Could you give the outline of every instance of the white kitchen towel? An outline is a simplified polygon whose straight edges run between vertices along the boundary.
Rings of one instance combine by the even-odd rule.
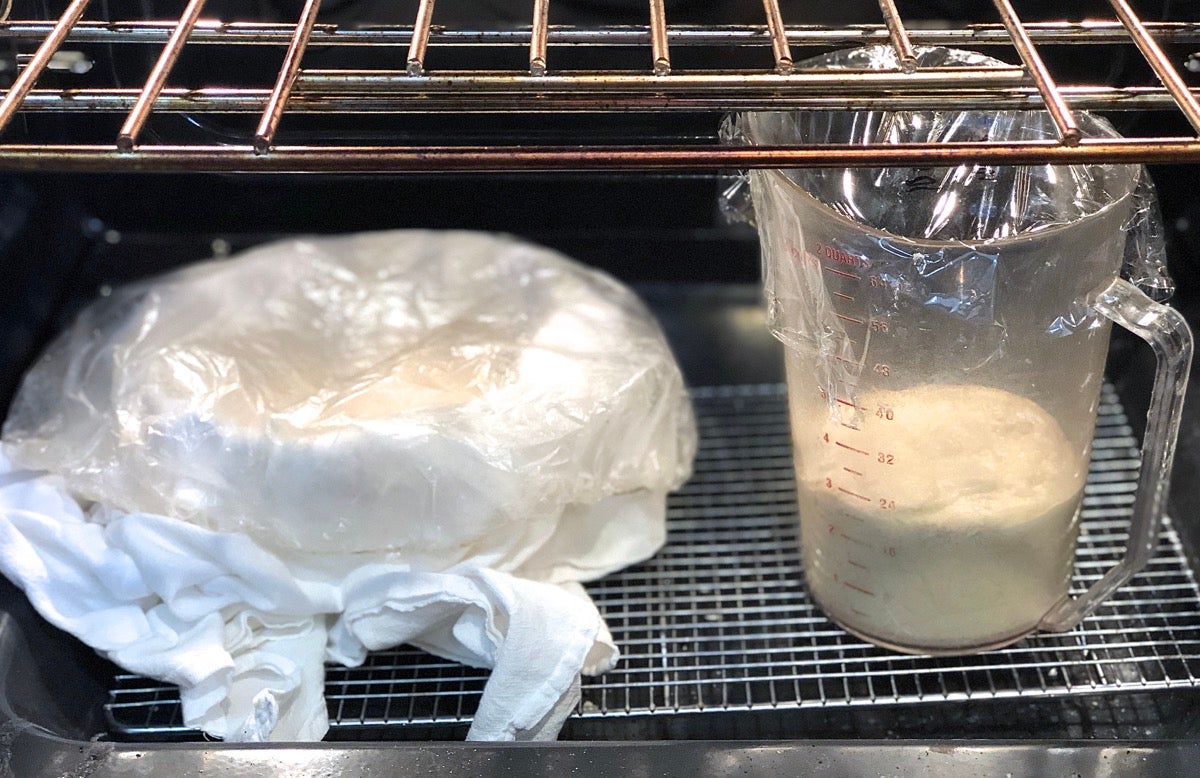
[[[467,738],[478,740],[553,739],[579,698],[579,675],[604,672],[615,664],[618,652],[596,607],[578,583],[545,583],[466,564],[436,572],[416,571],[386,555],[354,554],[311,556],[269,550],[241,534],[215,532],[164,516],[122,513],[97,505],[80,507],[57,476],[15,468],[0,451],[0,572],[22,588],[42,616],[129,670],[180,686],[184,723],[231,741],[318,740],[328,728],[323,682],[325,660],[351,665],[362,663],[368,651],[409,642],[439,656],[493,670]]]

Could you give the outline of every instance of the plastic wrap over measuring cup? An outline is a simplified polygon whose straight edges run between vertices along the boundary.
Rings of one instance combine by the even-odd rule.
[[[510,572],[531,558],[572,560],[573,569],[534,571],[540,579],[590,579],[654,552],[664,537],[665,494],[689,474],[697,436],[681,374],[654,319],[629,289],[548,249],[485,233],[408,231],[289,241],[256,248],[232,260],[208,262],[118,290],[86,309],[27,375],[3,432],[7,451],[23,466],[62,474],[73,493],[121,510],[163,514],[220,531],[245,532],[270,546],[326,553],[395,550],[414,570],[447,568],[462,560]],[[640,551],[618,541],[614,515],[646,525],[626,535],[645,539]]]
[[[1144,286],[1160,295],[1167,287],[1153,193],[1143,168],[1128,165],[1006,166],[964,164],[951,168],[913,167],[752,171],[748,179],[762,250],[770,327],[785,346],[804,560],[809,590],[829,617],[872,642],[909,652],[964,653],[1010,643],[1037,629],[1068,629],[1144,565],[1156,541],[1191,349],[1191,336],[1182,318],[1118,277],[1123,265]],[[1143,465],[1126,558],[1080,596],[1069,597],[1076,537],[1111,320],[1149,340],[1160,359],[1144,449]],[[1045,112],[841,112],[746,113],[733,124],[740,142],[768,145],[1054,140],[1055,126]],[[880,47],[831,55],[816,64],[849,68],[896,67],[890,48]],[[920,67],[994,63],[979,55],[928,48],[919,52]],[[1077,116],[1085,136],[1112,137],[1117,133],[1098,117]]]

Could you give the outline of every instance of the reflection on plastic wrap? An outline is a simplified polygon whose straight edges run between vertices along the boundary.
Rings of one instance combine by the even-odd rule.
[[[1054,318],[1046,329],[1047,334],[1056,337],[1068,337],[1079,331],[1096,329],[1106,325],[1107,321],[1104,317],[1098,316],[1094,310],[1083,301],[1070,301],[1062,314]]]
[[[511,239],[474,233],[397,232],[277,243],[115,291],[87,308],[28,375],[3,432],[8,451],[21,465],[63,474],[74,493],[120,509],[165,514],[224,531],[246,530],[265,542],[300,549],[340,552],[390,548],[406,550],[417,568],[426,554],[441,567],[459,557],[509,570],[574,522],[601,522],[596,505],[617,494],[656,494],[661,515],[661,495],[687,478],[695,449],[695,429],[680,373],[659,328],[634,294],[605,275],[584,268],[553,252]]]
[[[1129,165],[1009,166],[965,164],[950,168],[812,169],[788,171],[784,174],[830,208],[853,221],[869,224],[889,234],[921,240],[962,240],[975,244],[1048,229],[1073,221],[1075,216],[1097,211],[1123,195],[1130,198],[1124,231],[1129,235],[1121,274],[1160,303],[1170,297],[1175,288],[1166,270],[1164,232],[1154,185],[1143,167],[1132,194],[1123,190]],[[720,131],[725,143],[763,145],[941,143],[1054,139],[1056,131],[1048,114],[1040,111],[939,112],[933,111],[877,112],[812,111],[744,114],[725,118]],[[887,45],[835,52],[798,64],[797,68],[874,70],[898,68],[894,50]],[[748,173],[731,174],[720,199],[726,219],[754,224],[764,216],[751,202]],[[1006,64],[977,53],[936,47],[917,49],[921,68]],[[1106,120],[1084,113],[1076,117],[1088,137],[1117,137]]]
[[[1175,285],[1167,269],[1166,245],[1162,214],[1153,181],[1145,172],[1141,177],[1137,188],[1133,194],[1134,208],[1123,229],[1129,235],[1120,276],[1133,283],[1145,294],[1159,303],[1168,301],[1175,293]]]
[[[937,307],[963,320],[990,319],[994,316],[994,296],[998,255],[966,246],[943,248],[930,252],[908,250],[893,241],[885,239],[878,241],[881,252],[874,271],[888,288],[892,289],[898,301],[902,295],[921,305]]]

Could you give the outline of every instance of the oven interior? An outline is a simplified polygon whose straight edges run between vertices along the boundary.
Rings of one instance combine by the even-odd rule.
[[[669,78],[695,76],[696,85],[647,87],[655,9],[623,0],[557,0],[550,10],[548,74],[637,73],[628,83],[503,84],[502,74],[524,73],[532,34],[527,3],[449,4],[435,8],[421,90],[394,83],[408,71],[417,3],[326,2],[319,14],[291,100],[267,151],[252,151],[263,106],[299,19],[311,4],[293,0],[205,4],[195,44],[185,47],[130,154],[113,144],[184,3],[99,1],[92,3],[0,140],[0,313],[0,409],[7,407],[24,371],[81,306],[114,285],[288,235],[412,227],[477,229],[518,234],[611,273],[637,290],[659,319],[689,382],[702,433],[696,476],[669,501],[669,544],[652,560],[588,585],[624,654],[615,671],[584,682],[582,703],[556,743],[506,750],[461,744],[487,674],[404,647],[376,653],[359,669],[329,667],[325,686],[333,725],[326,744],[296,751],[296,770],[333,764],[471,772],[522,767],[530,774],[654,766],[666,773],[734,765],[755,773],[803,763],[936,771],[1068,759],[1073,766],[1126,763],[1169,772],[1200,749],[1200,613],[1195,516],[1200,500],[1200,420],[1195,402],[1185,409],[1167,522],[1152,564],[1078,629],[968,658],[907,657],[867,645],[827,622],[806,595],[796,546],[795,505],[780,347],[764,327],[755,230],[727,219],[718,203],[736,165],[722,154],[716,132],[725,109],[805,106],[824,97],[801,84],[723,83],[720,72],[780,74],[778,55],[758,5],[674,0],[661,8],[672,32]],[[278,765],[281,752],[213,743],[182,725],[177,693],[165,684],[127,674],[38,618],[15,586],[0,585],[4,757],[14,774],[58,774],[80,764],[114,772],[133,763],[237,775]],[[1103,110],[1140,148],[1159,189],[1177,307],[1195,324],[1200,292],[1196,135],[1130,41],[1113,35],[1086,46],[1055,45],[1055,29],[1113,12],[1105,3],[1017,4],[1059,85],[1098,83],[1111,91],[1064,88],[1072,107]],[[1075,586],[1095,580],[1121,553],[1154,361],[1146,346],[1115,332],[1084,511]],[[889,41],[876,2],[842,4],[774,3],[795,39],[792,58],[863,40]],[[976,42],[1017,63],[992,3],[900,3],[914,40]],[[1186,84],[1196,87],[1187,55],[1200,50],[1200,24],[1185,5],[1159,1],[1135,5]],[[10,80],[67,3],[15,2],[0,30]],[[1020,85],[921,92],[920,99],[1010,101],[1039,93],[1026,72]],[[546,153],[508,167],[487,156],[459,166],[452,151],[516,146]],[[324,157],[287,157],[288,150],[350,146],[349,173]],[[444,155],[426,164],[385,153],[434,147]],[[701,151],[681,163],[648,161],[654,149]],[[382,84],[334,82],[349,71],[387,76]],[[267,44],[226,45],[221,35],[261,36]],[[882,86],[871,99],[901,101],[913,95]],[[1168,154],[1151,147],[1159,137],[1179,141]],[[246,30],[204,20],[244,21]]]

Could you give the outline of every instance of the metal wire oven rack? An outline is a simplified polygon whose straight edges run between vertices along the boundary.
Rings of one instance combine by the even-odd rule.
[[[796,542],[795,497],[784,390],[778,385],[702,388],[693,393],[702,436],[693,479],[669,501],[667,546],[650,561],[588,585],[624,656],[616,669],[599,678],[585,679],[578,717],[626,717],[691,712],[752,711],[1078,696],[1196,686],[1200,673],[1200,592],[1169,519],[1151,565],[1079,627],[1062,635],[1039,634],[1004,649],[963,658],[906,657],[865,644],[829,623],[806,595]],[[370,727],[406,728],[470,721],[487,674],[403,647],[376,653],[360,668],[327,667],[326,692],[334,734]],[[1122,553],[1139,463],[1137,446],[1115,391],[1105,386],[1084,502],[1075,587],[1082,592]],[[106,708],[111,736],[119,738],[199,737],[182,725],[177,689],[136,676],[117,675]]]
[[[269,23],[253,18],[205,19],[205,0],[190,0],[178,20],[85,20],[91,0],[72,0],[57,21],[11,20],[0,22],[0,45],[10,46],[17,74],[0,103],[0,170],[76,170],[341,171],[617,169],[733,167],[978,162],[1200,161],[1200,107],[1185,62],[1187,52],[1200,48],[1200,20],[1144,23],[1126,0],[1097,0],[1097,18],[1079,22],[1026,22],[1020,0],[992,0],[999,22],[930,30],[902,19],[893,0],[879,0],[881,24],[817,26],[784,17],[779,0],[763,0],[762,24],[671,25],[663,0],[653,0],[626,25],[577,27],[549,24],[549,0],[535,0],[530,21],[513,29],[459,29],[435,25],[434,0],[420,0],[412,25],[341,26],[319,22],[320,0],[306,0],[295,23]],[[875,146],[722,147],[710,137],[700,144],[648,145],[631,136],[614,143],[441,145],[288,140],[286,126],[300,115],[323,115],[346,127],[365,114],[408,115],[436,112],[515,113],[714,111],[784,108],[925,108],[1046,109],[1058,127],[1059,140]],[[215,46],[229,62],[255,47],[283,53],[276,73],[255,85],[210,84],[171,86],[172,72],[185,50]],[[1134,85],[1068,82],[1051,71],[1044,48],[1080,48],[1136,47],[1151,77]],[[1073,113],[1083,109],[1170,112],[1186,118],[1190,131],[1117,140],[1081,138]],[[203,142],[155,142],[145,130],[152,114],[250,115],[257,123],[244,137]],[[871,44],[892,45],[901,63],[895,71],[812,71],[795,68],[794,52]],[[139,88],[70,77],[69,72],[87,70],[90,47],[147,49],[158,52],[142,71]],[[79,140],[16,139],[14,117],[85,112],[102,137]],[[914,48],[927,44],[990,49],[1020,65],[955,69],[915,68]],[[314,49],[370,51],[366,67],[305,67]],[[511,67],[479,71],[453,55],[466,47],[517,55]],[[680,53],[697,48],[713,51],[714,68],[680,67]],[[602,66],[572,70],[567,54],[583,50],[601,54]],[[632,60],[611,55],[617,50],[633,50]],[[100,117],[121,121],[112,131]],[[82,67],[61,65],[64,54]],[[54,79],[46,76],[59,56]]]

